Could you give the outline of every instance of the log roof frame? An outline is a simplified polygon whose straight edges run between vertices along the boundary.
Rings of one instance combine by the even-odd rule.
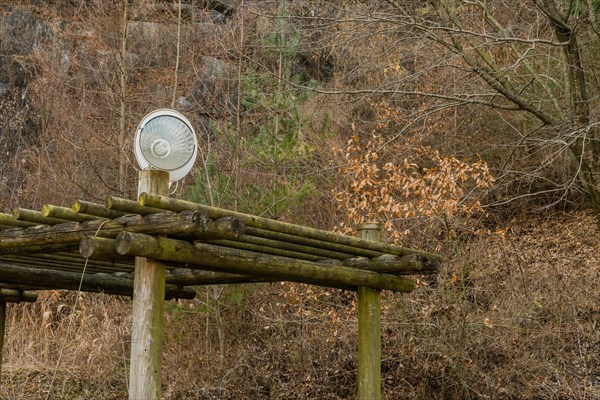
[[[162,196],[142,192],[138,202],[109,196],[104,205],[79,200],[70,208],[45,205],[38,211],[17,208],[10,214],[0,213],[0,299],[5,298],[9,301],[31,301],[34,297],[31,291],[46,289],[62,289],[86,291],[120,295],[133,295],[134,256],[143,256],[162,260],[167,266],[165,298],[193,298],[196,292],[191,286],[210,284],[266,282],[284,280],[355,290],[359,286],[407,292],[414,288],[414,282],[405,276],[437,273],[442,260],[440,256],[395,245],[372,241]]]

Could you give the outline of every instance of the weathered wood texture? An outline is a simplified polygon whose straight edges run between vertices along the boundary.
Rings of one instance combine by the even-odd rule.
[[[68,256],[49,254],[37,254],[35,255],[8,255],[0,256],[0,262],[6,262],[18,265],[30,266],[40,268],[46,268],[54,270],[61,270],[81,273],[87,264],[86,271],[89,273],[103,272],[101,273],[127,272],[133,272],[133,264],[123,264],[100,260],[90,260],[86,261],[78,255]]]
[[[325,265],[313,262],[224,247],[203,243],[193,244],[183,241],[129,232],[123,232],[116,238],[116,249],[119,254],[142,256],[158,259],[189,263],[191,268],[195,265],[203,269],[219,272],[226,272],[252,275],[259,278],[263,277],[332,287],[353,288],[364,286],[405,292],[409,292],[414,289],[414,283],[410,280],[396,276],[335,265]]]
[[[88,215],[76,213],[72,209],[68,208],[62,207],[46,204],[47,205],[43,205],[41,213],[45,217],[50,217],[65,220],[79,222],[83,222],[96,220],[100,217]]]
[[[47,217],[40,212],[33,210],[26,209],[20,208],[16,208],[12,210],[14,219],[23,221],[32,222],[37,224],[54,225],[64,223],[69,221],[60,219]]]
[[[108,209],[123,212],[130,214],[146,215],[160,213],[164,213],[166,210],[161,209],[142,206],[139,202],[134,201],[111,196],[108,196],[106,200],[105,204]]]
[[[113,238],[123,231],[150,233],[160,235],[200,235],[208,230],[209,220],[204,212],[173,213],[165,213],[148,215],[144,217],[137,215],[124,216],[113,220],[96,220],[82,223],[70,222],[64,223],[50,227],[39,225],[6,234],[5,231],[0,231],[0,244],[3,254],[10,254],[13,250],[17,252],[26,247],[62,245],[73,243],[77,244],[85,236],[93,236]]]
[[[45,205],[42,213],[24,209],[14,209],[14,215],[0,214],[0,263],[6,262],[18,265],[80,273],[84,259],[69,253],[79,248],[81,256],[88,257],[88,273],[129,273],[133,266],[134,255],[124,256],[116,252],[113,239],[122,231],[164,236],[182,241],[183,245],[191,246],[197,251],[206,251],[205,255],[196,254],[192,260],[181,261],[178,255],[172,260],[163,255],[155,257],[169,263],[169,268],[182,268],[207,269],[222,275],[182,274],[176,280],[181,285],[289,280],[354,290],[359,286],[405,291],[413,289],[412,281],[399,279],[399,275],[438,273],[441,258],[436,255],[364,239],[347,236],[161,196],[144,192],[140,194],[140,203],[114,197],[107,198],[106,206],[80,200],[75,203],[72,209]],[[198,240],[206,243],[194,246],[190,243]],[[229,264],[223,262],[227,257]]]
[[[114,247],[115,243],[114,239],[91,236],[84,236],[80,242],[79,247],[79,252],[82,257],[94,260],[101,260],[120,261],[129,264],[133,264],[135,260],[130,256],[122,256],[117,253]]]
[[[103,205],[91,202],[81,200],[77,200],[72,206],[72,210],[77,213],[96,216],[111,219],[118,218],[128,214],[127,213],[120,211],[113,210],[109,209]]]
[[[129,400],[161,400],[161,385],[162,371],[161,364],[164,333],[164,324],[163,317],[166,280],[166,266],[159,261],[142,257],[136,257],[135,266],[134,291],[132,317],[132,334],[130,366]],[[139,173],[138,193],[147,192],[163,195],[168,194],[168,185],[169,173],[164,171],[150,170],[144,170]]]
[[[39,224],[35,224],[37,223],[18,220],[15,219],[14,215],[10,214],[2,213],[0,213],[0,224],[6,225],[8,226],[24,228],[34,226]]]
[[[353,268],[367,269],[367,270],[398,275],[428,274],[437,273],[441,264],[437,261],[428,259],[418,254],[411,254],[403,256],[395,256],[387,254],[372,259],[364,258],[354,258],[343,260],[340,264]]]
[[[369,287],[362,286],[358,288],[358,388],[359,400],[381,400],[381,301],[380,290]],[[380,229],[377,224],[367,224],[359,226],[358,231],[359,237],[363,239],[378,241],[380,240]]]
[[[81,272],[72,272],[61,270],[51,270],[44,268],[35,268],[3,262],[0,271],[0,281],[6,284],[12,284],[33,289],[55,289],[78,290],[80,283],[82,290],[90,292],[95,292],[118,295],[133,296],[133,280],[129,278],[120,278],[107,274],[85,274],[82,281],[82,276]],[[191,299],[195,297],[194,289],[184,288],[174,285],[167,285],[164,298],[169,299],[177,298],[186,299]]]
[[[247,275],[239,274],[223,273],[185,268],[179,268],[171,271],[167,275],[166,279],[168,283],[190,285],[215,285],[222,284],[245,283],[254,283],[273,282],[277,281],[276,279],[262,278],[257,278]]]
[[[297,225],[265,218],[213,207],[191,202],[143,192],[140,196],[140,205],[178,212],[186,210],[202,210],[211,218],[217,219],[228,216],[238,218],[248,227],[263,229],[316,240],[321,244],[317,247],[330,249],[331,244],[347,246],[347,250],[354,249],[370,250],[377,253],[371,253],[370,257],[385,254],[389,254],[401,256],[411,254],[419,254],[429,259],[441,261],[441,257],[437,255],[405,248],[400,246],[377,242]]]
[[[6,301],[0,300],[0,385],[1,383],[2,373],[3,355],[3,351],[5,338],[6,320],[6,310],[7,306]]]

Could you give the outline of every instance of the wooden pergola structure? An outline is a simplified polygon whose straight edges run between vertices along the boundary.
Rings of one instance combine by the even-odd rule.
[[[379,242],[379,228],[372,223],[358,228],[358,238],[166,197],[166,179],[162,171],[141,171],[139,202],[109,196],[104,205],[77,200],[72,208],[44,205],[41,212],[17,208],[10,214],[0,213],[0,354],[4,332],[6,302],[36,301],[36,290],[55,289],[77,290],[133,296],[133,320],[129,399],[160,400],[163,302],[170,299],[193,299],[196,293],[192,286],[214,284],[290,281],[349,290],[359,290],[359,399],[381,399],[380,356],[380,289],[409,293],[416,286],[406,275],[432,274],[439,270],[441,258],[436,255]]]

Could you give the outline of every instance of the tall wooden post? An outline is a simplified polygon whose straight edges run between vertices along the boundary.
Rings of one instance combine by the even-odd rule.
[[[161,262],[136,256],[135,267],[132,324],[132,335],[130,369],[129,400],[161,400],[161,365],[163,338],[164,337],[163,318],[166,268]],[[163,195],[168,195],[168,172],[153,170],[140,171],[138,189],[138,195],[145,192]]]
[[[2,371],[3,351],[5,334],[6,320],[6,301],[2,300],[0,300],[0,382],[1,384]]]
[[[366,287],[358,287],[358,386],[359,400],[381,400],[381,311],[380,290]],[[361,238],[376,241],[380,241],[381,231],[378,224],[363,224],[358,227],[358,236]]]

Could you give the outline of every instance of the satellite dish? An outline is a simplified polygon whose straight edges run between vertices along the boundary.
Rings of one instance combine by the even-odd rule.
[[[158,109],[145,116],[138,126],[135,135],[135,155],[139,166],[142,170],[149,169],[155,169],[169,172],[169,181],[173,182],[182,179],[193,167],[197,154],[197,138],[191,123],[179,112],[168,109]]]

